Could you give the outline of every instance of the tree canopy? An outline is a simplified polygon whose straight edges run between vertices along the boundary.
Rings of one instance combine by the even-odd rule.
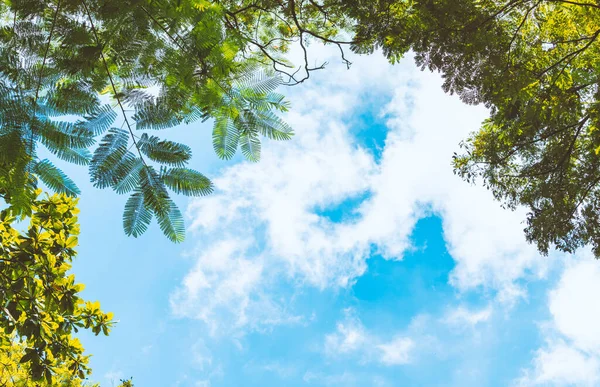
[[[37,147],[40,143],[60,159],[88,166],[93,185],[129,195],[122,220],[127,235],[142,235],[154,216],[165,234],[173,241],[182,241],[184,228],[181,214],[170,197],[170,192],[193,196],[209,194],[213,188],[208,178],[187,166],[191,158],[191,148],[150,133],[155,130],[213,118],[213,144],[218,157],[231,158],[239,147],[247,160],[256,161],[260,156],[260,136],[281,140],[292,138],[293,130],[276,115],[289,108],[282,95],[275,92],[277,85],[302,83],[325,64],[311,66],[306,49],[310,39],[337,46],[345,63],[344,47],[367,54],[380,47],[393,63],[412,50],[419,66],[443,73],[445,91],[458,94],[466,103],[482,103],[490,108],[490,118],[463,144],[464,152],[454,157],[455,171],[469,181],[481,180],[507,207],[526,206],[529,210],[525,236],[546,254],[551,246],[570,252],[589,242],[600,255],[599,185],[597,123],[600,6],[596,3],[561,0],[319,0],[50,0],[2,0],[0,40],[0,128],[0,191],[16,215],[27,215],[38,179],[57,192],[76,196],[79,188],[49,160],[38,159]],[[286,51],[295,43],[304,50],[304,62],[298,67],[286,60]]]
[[[129,195],[123,214],[124,232],[135,237],[145,232],[154,217],[167,238],[179,243],[185,235],[181,213],[171,198],[171,193],[193,196],[209,195],[214,188],[207,177],[188,166],[193,154],[189,146],[155,135],[155,131],[198,121],[213,119],[213,147],[219,158],[231,159],[239,149],[248,161],[260,160],[261,137],[286,141],[293,136],[292,128],[278,116],[290,108],[277,86],[301,84],[326,64],[310,65],[307,46],[311,39],[338,47],[343,62],[350,65],[344,54],[346,46],[357,53],[370,53],[379,48],[394,63],[411,50],[419,66],[441,72],[446,92],[458,94],[465,103],[486,105],[491,116],[462,144],[464,151],[453,158],[455,172],[470,182],[482,182],[507,208],[528,207],[526,237],[545,254],[554,246],[569,253],[588,243],[600,257],[600,45],[600,4],[592,2],[563,0],[67,0],[0,0],[0,194],[9,206],[0,212],[0,295],[1,299],[0,384],[17,386],[42,385],[82,385],[89,372],[87,355],[73,334],[79,327],[108,335],[113,315],[101,311],[99,304],[83,301],[77,294],[84,288],[68,273],[77,243],[76,202],[72,197],[80,193],[78,186],[55,165],[55,159],[41,159],[40,144],[57,159],[88,167],[93,185]],[[286,59],[287,50],[295,43],[305,53],[299,67]],[[60,195],[38,200],[40,181]],[[30,224],[26,232],[18,232],[13,223],[29,216]]]
[[[184,238],[182,215],[170,197],[169,190],[179,194],[196,196],[209,194],[213,189],[210,180],[199,172],[187,167],[192,155],[189,146],[147,133],[185,123],[214,118],[213,143],[218,157],[231,158],[239,147],[246,158],[255,162],[260,156],[260,135],[277,140],[290,139],[294,132],[275,113],[288,110],[288,104],[274,89],[283,82],[281,76],[269,67],[272,63],[265,53],[275,61],[273,51],[286,51],[285,37],[276,49],[265,43],[261,51],[249,49],[251,44],[244,35],[257,18],[241,11],[230,11],[221,4],[207,1],[127,0],[98,1],[94,0],[2,0],[0,10],[3,18],[0,32],[0,192],[16,215],[28,215],[38,179],[54,191],[72,196],[79,194],[76,184],[49,160],[38,158],[38,144],[42,145],[60,159],[89,167],[91,180],[98,188],[111,188],[119,194],[129,194],[123,217],[123,226],[128,235],[138,236],[146,230],[152,218],[156,217],[164,234],[176,243]],[[273,19],[263,29],[267,34],[280,28]]]
[[[600,257],[600,139],[598,129],[600,122],[599,108],[600,54],[600,7],[598,3],[561,0],[488,0],[364,1],[347,1],[349,15],[356,19],[354,49],[359,52],[370,52],[379,46],[390,60],[396,61],[409,50],[413,51],[418,65],[441,73],[444,79],[443,87],[446,92],[457,93],[465,103],[486,105],[490,110],[490,116],[475,133],[462,144],[464,151],[454,157],[455,172],[470,182],[482,181],[507,208],[528,207],[526,238],[546,254],[552,246],[566,252],[572,252],[580,246],[591,244],[596,255]]]
[[[51,383],[44,379],[35,379],[26,367],[20,361],[26,353],[27,345],[25,342],[19,341],[15,336],[3,336],[4,343],[0,347],[0,385],[8,387],[44,387],[48,386],[69,387],[99,387],[99,384],[95,383],[91,384],[77,377],[73,377],[71,370],[69,370],[65,363],[58,363],[53,367]]]
[[[113,323],[111,313],[103,313],[98,302],[85,301],[78,295],[84,288],[83,284],[76,283],[74,275],[69,273],[78,241],[79,227],[77,220],[76,200],[63,195],[55,195],[42,199],[36,199],[31,206],[32,213],[27,231],[21,232],[13,226],[15,219],[7,208],[0,212],[0,302],[2,309],[0,316],[0,377],[1,385],[16,386],[41,385],[37,382],[42,378],[50,385],[80,386],[90,372],[88,365],[89,356],[85,355],[80,342],[74,335],[80,329],[89,329],[94,333],[108,335]]]

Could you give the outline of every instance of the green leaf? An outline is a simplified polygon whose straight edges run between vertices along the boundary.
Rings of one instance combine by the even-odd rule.
[[[140,189],[144,196],[144,204],[153,211],[156,216],[168,214],[170,198],[163,182],[159,175],[152,166],[145,166],[140,173]]]
[[[37,162],[34,167],[34,172],[49,188],[58,193],[63,193],[69,196],[76,196],[80,194],[80,191],[73,181],[64,174],[61,170],[56,167],[48,160],[44,158],[44,160]]]
[[[86,129],[70,122],[62,121],[51,121],[47,120],[42,122],[37,133],[40,137],[41,142],[52,151],[59,151],[65,148],[85,148],[89,147],[95,143],[94,135]]]
[[[256,128],[262,135],[274,140],[290,140],[294,134],[293,129],[279,117],[270,111],[266,112],[259,112],[255,121],[256,125]]]
[[[191,150],[189,146],[175,142],[161,139],[155,136],[148,136],[145,132],[137,143],[141,151],[152,160],[164,164],[176,166],[184,166],[191,158]]]
[[[194,170],[185,168],[172,168],[170,169],[161,169],[161,178],[165,185],[178,194],[183,194],[189,196],[203,196],[211,194],[213,191],[213,186],[210,180],[200,173]]]
[[[261,145],[260,140],[256,134],[252,132],[242,133],[239,140],[241,147],[242,153],[246,158],[248,160],[254,162],[258,162],[260,159]]]
[[[161,213],[157,214],[157,219],[160,227],[163,232],[163,234],[173,242],[177,243],[182,242],[185,238],[185,227],[182,215],[176,204],[169,199],[169,211],[165,213]]]
[[[182,120],[176,112],[169,108],[167,99],[163,98],[159,98],[155,101],[147,101],[136,107],[136,112],[133,118],[136,122],[136,128],[141,130],[144,129],[154,129],[158,130],[170,128],[181,123]]]
[[[81,121],[77,122],[77,125],[82,127],[95,135],[97,135],[103,132],[109,128],[114,122],[117,117],[117,114],[114,110],[109,104],[105,104],[99,108],[91,114],[84,117],[86,121]]]
[[[92,157],[91,152],[86,148],[66,148],[62,149],[58,149],[53,152],[57,157],[65,161],[79,165],[88,165]]]
[[[123,129],[111,128],[103,138],[95,152],[90,163],[90,170],[91,180],[96,187],[103,188],[115,185],[121,180],[126,177],[128,170],[124,167],[135,158],[127,149],[129,137],[129,133]]]
[[[126,203],[123,215],[123,225],[126,235],[131,236],[138,237],[146,231],[152,219],[152,213],[146,207],[144,203],[144,194],[140,191],[135,191],[129,198]]]
[[[35,351],[34,351],[30,349],[26,349],[25,353],[26,354],[22,356],[19,362],[21,363],[25,363],[31,361],[36,354]]]
[[[138,185],[139,179],[139,175],[144,165],[143,161],[137,157],[127,158],[121,165],[121,170],[115,173],[118,178],[114,184],[112,184],[113,189],[119,194],[127,193],[134,189]]]
[[[53,90],[50,91],[46,97],[46,104],[62,114],[89,114],[96,110],[99,102],[97,95],[89,86],[86,82],[67,81],[60,84]]]
[[[239,138],[239,134],[238,130],[234,125],[233,120],[227,115],[223,114],[222,116],[218,116],[215,120],[213,130],[213,147],[218,157],[228,160],[234,156],[237,149]]]
[[[271,71],[261,70],[263,71],[257,71],[251,72],[247,75],[239,80],[237,84],[237,87],[242,90],[245,89],[251,90],[256,93],[260,93],[265,94],[272,92],[280,86],[282,82],[280,76],[276,75]]]

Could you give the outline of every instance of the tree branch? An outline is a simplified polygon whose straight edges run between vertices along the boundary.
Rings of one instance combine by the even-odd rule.
[[[100,54],[112,88],[114,96],[121,110],[124,120],[124,121],[127,126],[133,142],[141,159],[147,169],[148,167],[144,159],[140,148],[135,139],[135,136],[127,117],[125,110],[118,95],[112,75],[109,68],[105,57],[103,51],[101,51]],[[92,18],[86,3],[86,0],[81,0],[89,20],[97,45],[101,46],[100,40]]]
[[[39,93],[41,86],[43,75],[44,70],[47,57],[52,40],[53,33],[54,31],[57,18],[60,9],[61,1],[62,0],[58,0],[57,6],[53,18],[51,28],[49,35],[48,40],[44,54],[41,68],[39,73],[35,96],[33,103],[32,124],[36,121],[37,108],[37,104],[39,97]],[[30,153],[33,154],[34,142],[34,134],[35,132],[34,125],[31,125],[31,134]],[[16,21],[16,11],[15,13],[15,23]]]
[[[574,59],[569,59],[575,57],[590,47],[594,42],[600,34],[600,28],[592,35],[590,40],[587,44],[580,48],[566,55],[558,61],[547,68],[540,73],[539,73],[538,77],[540,77],[548,72],[560,64],[564,61],[568,59],[570,60],[567,64],[571,62]]]

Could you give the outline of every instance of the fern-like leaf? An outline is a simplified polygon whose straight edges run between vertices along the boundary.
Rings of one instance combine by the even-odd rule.
[[[242,153],[246,159],[253,162],[257,162],[260,160],[261,146],[260,140],[257,135],[253,132],[241,133],[239,142],[240,142]]]
[[[184,166],[191,158],[192,154],[189,146],[175,142],[161,139],[155,136],[148,136],[145,132],[137,143],[141,151],[152,160],[164,164],[176,166]]]
[[[50,91],[46,97],[46,104],[58,112],[65,114],[91,114],[96,110],[99,104],[98,98],[95,92],[85,84],[82,82],[65,82],[58,85],[55,89]]]
[[[213,129],[213,147],[218,157],[227,160],[232,158],[235,154],[237,149],[239,138],[239,131],[235,126],[232,119],[226,115],[216,117]]]
[[[138,237],[146,231],[152,219],[152,212],[147,209],[144,203],[144,194],[140,191],[135,191],[129,198],[126,203],[123,215],[123,225],[125,233],[129,236]]]
[[[294,133],[292,128],[288,124],[275,114],[270,111],[257,113],[257,119],[255,120],[256,128],[262,135],[269,138],[269,139],[282,141],[283,140],[290,140]]]
[[[163,234],[173,242],[178,243],[183,242],[185,238],[185,226],[182,215],[179,209],[173,201],[169,200],[168,202],[169,206],[169,210],[165,213],[157,214],[157,219],[160,227],[163,232]]]
[[[213,191],[213,186],[211,181],[206,177],[200,173],[194,170],[186,168],[174,168],[166,169],[161,169],[161,178],[165,185],[176,193],[191,196],[203,196],[211,194]]]
[[[120,163],[122,169],[116,172],[115,174],[118,178],[112,185],[113,189],[119,194],[127,193],[134,189],[138,185],[139,179],[139,175],[144,165],[143,161],[137,157],[132,157],[130,158],[126,158],[124,162]]]
[[[114,122],[117,117],[117,114],[114,110],[109,104],[105,104],[99,108],[91,114],[84,117],[86,121],[80,121],[76,124],[84,128],[95,135],[101,134],[111,126]]]
[[[73,148],[75,149],[67,148],[58,148],[51,151],[59,158],[65,161],[79,165],[88,165],[90,161],[92,156],[90,152],[87,148]]]
[[[144,203],[157,217],[160,215],[162,216],[168,214],[169,210],[169,204],[170,198],[163,182],[159,175],[152,166],[145,166],[140,172],[140,188],[144,196]]]
[[[280,77],[268,71],[257,71],[250,73],[247,77],[241,78],[238,82],[238,89],[249,89],[255,92],[266,94],[272,92],[280,86],[282,82]]]
[[[43,122],[39,126],[39,135],[42,143],[51,150],[65,148],[87,148],[95,143],[94,134],[70,122],[62,121],[50,121],[48,120]]]
[[[181,123],[180,117],[172,110],[167,107],[167,103],[164,99],[160,98],[155,102],[153,101],[148,101],[138,106],[136,110],[136,113],[133,118],[136,122],[137,129],[154,129],[159,130],[173,127]]]
[[[124,158],[130,159],[134,157],[127,150],[129,135],[125,130],[115,128],[111,128],[103,138],[98,147],[95,151],[90,164],[90,170],[91,180],[96,187],[103,188],[114,185],[119,180],[115,173],[115,168],[122,163]]]
[[[80,191],[73,181],[68,177],[58,168],[53,165],[49,160],[45,159],[36,163],[33,169],[35,174],[39,177],[41,181],[54,191],[58,193],[63,193],[69,196],[77,196],[80,192]]]

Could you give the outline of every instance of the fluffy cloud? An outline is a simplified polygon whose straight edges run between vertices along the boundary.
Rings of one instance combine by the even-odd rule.
[[[537,350],[534,360],[532,369],[527,371],[517,384],[522,386],[543,385],[564,385],[595,386],[600,380],[600,363],[598,358],[589,356],[575,348],[561,341],[550,344],[547,348]]]
[[[213,196],[192,201],[187,212],[201,245],[217,246],[199,254],[197,263],[172,298],[173,309],[178,315],[199,318],[214,328],[233,325],[238,329],[264,329],[265,325],[297,321],[287,312],[285,299],[273,296],[280,291],[282,281],[293,287],[308,286],[324,289],[350,286],[366,269],[366,260],[375,253],[398,261],[411,245],[409,236],[417,220],[431,209],[443,217],[444,236],[456,265],[450,282],[461,291],[481,287],[498,290],[499,299],[511,302],[526,294],[517,281],[527,275],[543,276],[546,264],[523,238],[521,222],[524,213],[502,210],[485,189],[470,186],[453,175],[450,161],[458,143],[479,126],[486,113],[485,109],[466,105],[442,92],[438,75],[418,71],[409,60],[393,67],[377,56],[356,59],[351,71],[313,77],[307,87],[292,90],[291,97],[294,108],[287,118],[298,134],[287,143],[265,142],[261,163],[253,164],[244,162],[224,169],[214,180],[217,190]],[[353,117],[369,109],[385,121],[388,131],[381,158],[377,161],[372,151],[361,146],[351,125]],[[331,221],[322,211],[335,208],[348,200],[360,202],[339,221]],[[375,106],[374,95],[387,97],[388,103]]]
[[[464,306],[460,306],[449,311],[443,319],[443,322],[452,326],[461,328],[462,327],[472,327],[480,323],[485,322],[489,320],[492,314],[492,306],[477,310],[470,309]]]
[[[600,265],[589,256],[574,264],[564,272],[557,288],[551,292],[549,307],[558,330],[574,343],[572,344],[580,349],[600,356],[600,304],[597,297],[600,292]]]
[[[205,322],[213,334],[217,331],[220,321],[226,320],[229,324],[229,328],[233,329],[249,325],[257,329],[286,322],[291,323],[298,322],[299,318],[288,314],[283,310],[282,306],[261,292],[260,284],[263,279],[263,262],[259,259],[250,260],[243,257],[249,247],[249,242],[236,239],[229,239],[216,242],[207,250],[199,254],[195,267],[186,276],[181,287],[171,297],[172,311],[178,316],[184,316],[196,318]],[[260,320],[260,327],[255,325]],[[253,319],[249,322],[249,314]]]
[[[368,345],[368,337],[362,325],[358,322],[338,322],[336,332],[327,335],[325,339],[325,352],[330,356],[335,356],[355,352],[361,350],[363,346]]]
[[[324,349],[325,354],[330,358],[336,358],[353,355],[358,356],[362,363],[371,362],[377,362],[387,366],[393,366],[406,364],[410,362],[412,352],[415,346],[414,341],[409,337],[401,335],[397,335],[390,340],[386,340],[376,334],[367,331],[358,318],[354,316],[354,311],[347,308],[345,320],[337,323],[336,330],[325,336]]]
[[[584,254],[582,258],[568,263],[568,267],[563,273],[555,289],[550,292],[549,303],[549,308],[552,318],[544,329],[546,336],[546,345],[536,351],[531,368],[526,370],[518,383],[522,385],[597,385],[600,381],[600,305],[597,301],[597,295],[600,291],[600,265],[588,254]]]
[[[410,359],[410,353],[415,345],[414,341],[412,339],[405,337],[396,337],[391,342],[378,345],[377,348],[382,351],[381,362],[386,365],[400,365],[409,363]]]

